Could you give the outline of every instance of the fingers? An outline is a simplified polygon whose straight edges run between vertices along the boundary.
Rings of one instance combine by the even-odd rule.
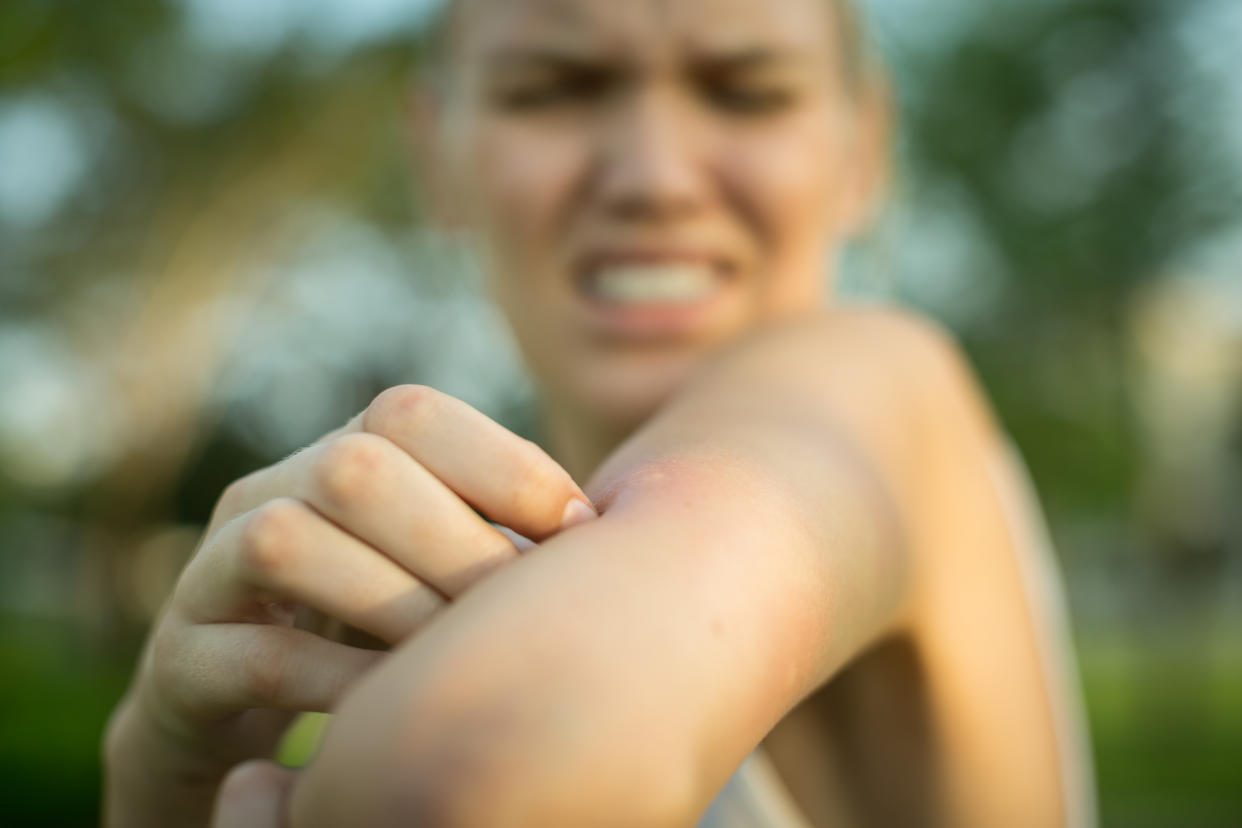
[[[456,597],[484,573],[517,556],[516,546],[472,509],[432,473],[386,438],[367,433],[353,433],[308,448],[253,479],[246,498],[258,505],[279,497],[299,498],[336,525],[392,558],[397,563],[447,596]]]
[[[324,436],[315,444],[274,465],[234,482],[223,494],[208,531],[274,497],[289,496],[287,466],[299,465],[303,455],[363,432],[388,439],[465,502],[492,520],[535,540],[543,540],[558,531],[597,516],[589,500],[565,470],[535,444],[520,437],[458,399],[424,386],[398,386],[379,394],[367,409],[341,428]]]
[[[349,687],[385,657],[385,653],[355,648],[326,640],[301,629],[270,625],[222,623],[218,624],[181,625],[154,640],[154,677],[165,697],[177,700],[178,707],[208,715],[213,711],[225,714],[254,707],[299,712],[331,712]]]
[[[576,516],[579,521],[595,516],[589,501],[566,471],[534,443],[519,437],[460,400],[423,386],[400,386],[381,393],[361,416],[361,426],[368,432],[385,437],[404,450],[465,501],[496,522],[513,529],[526,537],[541,541],[560,530],[576,514],[570,503],[580,503]]]
[[[299,500],[276,499],[225,525],[196,556],[179,588],[179,604],[190,620],[199,623],[227,621],[272,621],[269,603],[305,605],[392,645],[404,640],[444,606],[444,598],[402,566],[325,519]]]
[[[332,562],[334,554],[348,561],[368,546],[447,598],[457,597],[484,574],[517,556],[518,545],[477,513],[536,540],[596,514],[567,473],[535,445],[515,435],[462,402],[427,388],[407,385],[385,392],[343,428],[279,463],[240,480],[227,489],[207,530],[205,548],[233,549],[234,566],[225,573],[242,574],[245,587],[272,592],[278,599],[301,601],[387,642],[421,624],[430,599],[412,580],[405,580],[373,555],[352,575]],[[199,606],[200,615],[218,620],[243,611],[247,596],[234,590],[219,607]],[[312,507],[302,514],[282,500],[297,499]],[[337,528],[313,526],[315,512]],[[238,530],[219,537],[232,521],[244,521]],[[341,572],[342,590],[328,574]],[[380,580],[367,585],[363,572]],[[301,543],[291,540],[299,526]]]
[[[314,472],[299,475],[300,495],[324,515],[390,555],[409,570],[450,597],[456,597],[487,572],[516,557],[517,551],[513,544],[472,509],[437,476],[384,437],[367,433],[344,435],[333,442],[307,450],[304,462],[314,466]]]
[[[269,761],[254,760],[239,765],[226,776],[218,792],[212,828],[287,828],[287,803],[298,774]]]

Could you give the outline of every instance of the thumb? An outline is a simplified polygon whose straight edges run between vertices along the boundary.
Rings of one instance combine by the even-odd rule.
[[[287,803],[298,774],[272,762],[257,760],[238,765],[225,778],[217,795],[212,828],[287,828]]]

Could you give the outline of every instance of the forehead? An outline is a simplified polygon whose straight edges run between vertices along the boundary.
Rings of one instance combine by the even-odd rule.
[[[581,51],[633,54],[718,52],[759,48],[827,55],[835,49],[834,22],[829,0],[461,0],[456,21],[460,46],[468,56],[485,55],[530,42]]]

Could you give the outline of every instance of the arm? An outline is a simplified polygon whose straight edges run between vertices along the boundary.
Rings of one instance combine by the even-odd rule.
[[[131,828],[167,825],[172,812],[181,826],[206,825],[220,779],[240,760],[268,756],[295,711],[331,710],[355,680],[383,657],[381,653],[348,645],[332,627],[346,625],[383,642],[396,643],[412,635],[448,601],[486,573],[519,555],[511,542],[475,511],[540,540],[593,512],[568,474],[537,448],[457,400],[423,387],[398,387],[382,393],[360,416],[310,447],[232,484],[220,499],[201,544],[182,573],[149,638],[130,689],[111,718],[104,741],[104,824]]]
[[[563,533],[481,583],[365,679],[344,703],[317,760],[293,789],[290,813],[294,828],[328,825],[543,825],[576,824],[675,825],[694,820],[740,761],[786,713],[868,644],[906,624],[920,568],[905,538],[925,481],[925,423],[939,347],[923,327],[887,313],[850,313],[789,327],[743,344],[718,360],[611,458],[588,490],[605,511],[599,520]]]

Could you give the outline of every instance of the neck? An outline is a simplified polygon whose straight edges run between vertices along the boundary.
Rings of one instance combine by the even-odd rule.
[[[551,401],[545,401],[540,408],[540,424],[547,443],[546,448],[551,455],[580,485],[585,486],[592,476],[608,457],[633,430],[633,426],[611,422]]]

